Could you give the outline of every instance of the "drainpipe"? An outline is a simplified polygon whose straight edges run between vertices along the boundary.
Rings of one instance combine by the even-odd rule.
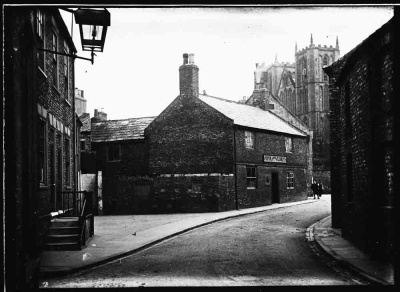
[[[238,198],[237,181],[237,166],[236,149],[236,129],[234,125],[233,128],[233,144],[234,150],[233,148],[234,156],[234,174],[235,192],[235,206],[236,210],[239,210],[238,202]]]
[[[72,58],[72,86],[72,91],[71,89],[73,96],[72,100],[73,120],[73,128],[74,138],[73,136],[74,142],[74,148],[73,152],[74,162],[74,178],[75,176],[74,191],[77,192],[78,190],[78,178],[77,159],[77,155],[76,157],[77,151],[77,142],[78,144],[77,138],[78,133],[76,133],[76,128],[77,130],[76,123],[76,119],[77,115],[75,111],[75,58]]]

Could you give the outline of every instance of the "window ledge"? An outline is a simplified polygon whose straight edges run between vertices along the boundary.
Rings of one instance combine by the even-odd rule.
[[[64,102],[71,107],[72,105],[71,104],[67,99],[63,98]]]
[[[39,71],[43,76],[44,77],[47,79],[48,78],[44,71],[43,70],[43,69],[38,66],[37,67],[37,68]]]
[[[60,91],[59,91],[55,85],[53,84],[52,86],[54,90],[55,90],[58,95],[61,95]]]
[[[40,190],[43,190],[50,189],[50,187],[51,186],[47,185],[41,183],[39,187]]]

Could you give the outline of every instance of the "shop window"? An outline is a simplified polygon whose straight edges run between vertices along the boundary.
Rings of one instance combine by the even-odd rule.
[[[290,171],[291,172],[287,172],[287,189],[294,189],[294,172]]]
[[[253,189],[257,188],[257,174],[256,167],[251,166],[247,166],[246,169],[247,187],[247,189]]]
[[[247,148],[253,148],[254,150],[254,132],[246,131],[245,132],[245,144]]]

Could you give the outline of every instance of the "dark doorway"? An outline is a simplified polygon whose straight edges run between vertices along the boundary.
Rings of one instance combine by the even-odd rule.
[[[280,203],[279,194],[279,186],[278,173],[272,173],[271,181],[272,199],[272,203]]]

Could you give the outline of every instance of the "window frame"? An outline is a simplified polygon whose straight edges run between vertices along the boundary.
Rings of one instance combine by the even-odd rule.
[[[246,166],[246,188],[249,189],[257,189],[257,167],[255,166]]]
[[[64,56],[63,60],[64,64],[63,63],[64,67],[64,99],[65,99],[69,102],[71,102],[70,97],[70,93],[69,86],[70,88],[69,79],[69,73],[70,69],[68,56]],[[67,43],[64,39],[64,52],[65,54],[69,54],[69,48]]]
[[[35,19],[36,33],[38,42],[37,42],[39,50],[40,49],[44,49],[46,45],[45,30],[45,15],[43,11],[39,9],[36,10]],[[37,66],[43,71],[44,74],[45,68],[45,63],[46,56],[45,51],[36,50],[36,62]]]
[[[58,91],[59,87],[59,74],[60,76],[59,68],[59,64],[58,55],[54,53],[52,55],[53,72],[52,70],[53,81],[53,85]],[[53,27],[51,41],[51,50],[55,51],[53,52],[58,52],[58,35],[56,30],[55,27]]]
[[[245,130],[245,147],[251,149],[255,149],[255,133],[253,131],[249,131]]]
[[[121,145],[119,144],[109,144],[111,145],[107,145],[107,161],[110,162],[120,161],[121,159]],[[112,151],[112,157],[110,157],[110,151]],[[115,155],[117,152],[118,154],[116,159]]]
[[[293,137],[289,136],[285,136],[285,149],[286,153],[294,153],[294,148]]]
[[[48,173],[47,169],[48,165],[47,152],[48,151],[47,147],[48,143],[47,122],[44,118],[40,117],[39,118],[38,129],[39,133],[38,140],[39,140],[38,147],[38,154],[39,158],[38,169],[38,177],[40,185],[43,186],[47,185],[48,181]]]
[[[286,179],[287,185],[287,189],[294,189],[294,183],[295,185],[294,177],[295,179],[294,175],[294,171],[287,171],[287,175]]]
[[[65,178],[65,182],[66,186],[71,186],[72,181],[71,176],[71,140],[69,137],[65,135],[64,140],[64,149],[65,157],[64,155],[65,167],[65,174],[66,174]]]

